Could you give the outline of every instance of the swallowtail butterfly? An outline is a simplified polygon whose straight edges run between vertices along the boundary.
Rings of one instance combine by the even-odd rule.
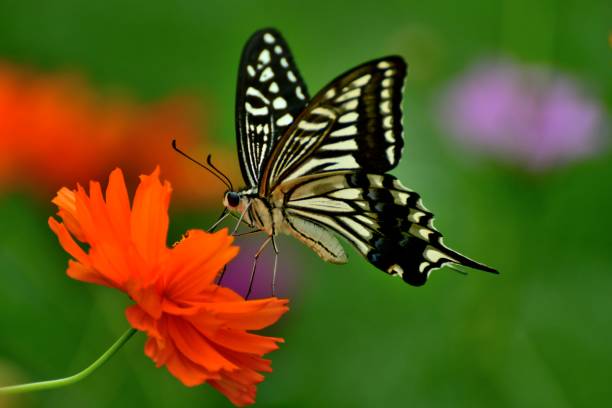
[[[347,256],[336,235],[346,238],[372,265],[389,274],[398,276],[411,285],[423,286],[432,270],[449,263],[496,273],[494,269],[472,260],[444,246],[441,234],[433,227],[433,215],[424,207],[418,194],[402,185],[394,176],[387,173],[397,165],[403,151],[402,98],[407,66],[400,56],[385,57],[362,64],[342,74],[311,98],[285,41],[278,31],[270,28],[255,32],[244,48],[239,68],[236,104],[236,127],[239,162],[246,187],[238,191],[227,191],[224,196],[225,210],[240,215],[240,219],[268,235],[267,244],[278,234],[289,234],[304,243],[325,261],[340,264],[347,262]]]

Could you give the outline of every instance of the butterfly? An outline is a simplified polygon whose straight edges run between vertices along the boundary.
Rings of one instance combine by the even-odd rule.
[[[441,234],[433,227],[433,214],[423,206],[419,194],[407,188],[394,176],[387,173],[399,163],[403,149],[402,102],[407,66],[400,56],[389,56],[364,63],[340,75],[311,98],[286,42],[276,29],[263,29],[253,34],[244,47],[239,68],[236,102],[236,129],[239,163],[246,187],[235,192],[232,186],[224,195],[224,214],[232,212],[257,230],[266,232],[268,237],[256,255],[271,241],[277,253],[275,238],[279,233],[293,236],[310,248],[322,259],[331,263],[342,264],[347,262],[347,256],[337,236],[343,237],[375,267],[414,286],[424,285],[433,270],[447,264],[457,264],[497,274],[495,269],[470,259],[444,245]],[[255,260],[251,277],[251,285],[256,264]]]

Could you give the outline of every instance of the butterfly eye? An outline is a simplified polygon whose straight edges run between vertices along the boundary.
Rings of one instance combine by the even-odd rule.
[[[228,205],[231,207],[237,207],[239,204],[240,200],[240,196],[235,192],[228,192],[226,196]]]

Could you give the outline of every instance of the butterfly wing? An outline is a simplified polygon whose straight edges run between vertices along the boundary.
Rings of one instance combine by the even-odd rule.
[[[417,286],[423,285],[433,270],[450,262],[490,272],[497,273],[494,269],[472,260],[445,246],[442,241],[442,235],[433,227],[433,214],[423,206],[419,195],[403,186],[394,176],[387,174],[371,174],[364,171],[340,172],[303,177],[285,187],[286,204],[284,208],[284,217],[288,220],[289,232],[310,246],[325,260],[327,254],[333,262],[335,254],[339,253],[342,261],[344,255],[337,247],[334,241],[319,232],[317,236],[324,238],[316,240],[312,238],[317,229],[329,229],[344,237],[372,264],[388,274],[399,276],[407,283]],[[303,220],[302,225],[316,225],[310,230],[294,231],[295,219]]]
[[[402,110],[402,94],[407,66],[400,57],[388,57],[366,63],[340,76],[316,95],[279,141],[268,160],[260,187],[260,194],[283,197],[283,209],[287,232],[304,242],[325,260],[340,263],[345,262],[345,256],[327,230],[345,237],[373,265],[390,274],[401,276],[404,281],[417,286],[425,283],[431,271],[447,263],[459,264],[491,272],[495,271],[452,250],[443,244],[441,234],[432,226],[433,215],[423,207],[418,194],[406,188],[393,176],[384,173],[395,167],[401,156],[403,145]]]
[[[265,195],[279,185],[307,175],[346,170],[361,170],[381,174],[395,167],[401,157],[403,146],[402,109],[402,95],[407,66],[401,57],[392,56],[365,63],[339,76],[316,95],[279,141],[268,160],[260,188],[260,194]]]
[[[258,186],[265,160],[270,154],[277,140],[293,122],[300,112],[304,110],[309,99],[306,87],[298,71],[288,46],[278,31],[271,29],[265,29],[257,32],[250,38],[243,50],[239,70],[236,103],[236,130],[239,159],[243,178],[250,189]]]

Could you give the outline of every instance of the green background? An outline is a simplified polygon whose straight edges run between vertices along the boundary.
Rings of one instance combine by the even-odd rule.
[[[424,197],[425,204],[437,214],[436,226],[446,235],[448,244],[500,270],[500,276],[474,272],[466,276],[439,270],[424,288],[412,288],[377,271],[349,249],[350,263],[344,266],[326,265],[306,248],[281,239],[281,247],[291,247],[292,260],[281,274],[296,274],[290,312],[269,332],[287,339],[280,350],[272,354],[274,370],[259,387],[258,405],[277,407],[286,406],[545,407],[600,406],[612,404],[612,234],[612,166],[610,153],[603,151],[591,159],[536,175],[465,154],[439,132],[431,106],[444,83],[482,56],[509,55],[526,62],[549,64],[580,78],[609,108],[612,101],[612,51],[608,42],[612,16],[608,1],[447,1],[198,1],[86,2],[73,0],[35,1],[0,0],[0,58],[50,72],[79,71],[99,90],[123,89],[143,101],[155,101],[177,92],[195,95],[209,106],[210,138],[234,150],[233,110],[237,64],[243,43],[255,29],[273,25],[285,35],[312,94],[340,72],[371,58],[393,53],[402,54],[411,64],[404,109],[407,141],[404,158],[394,173]],[[12,382],[51,378],[79,371],[107,347],[128,327],[122,312],[128,301],[122,294],[68,279],[64,274],[67,258],[45,223],[54,206],[21,193],[2,193],[0,199],[0,377]],[[207,386],[189,390],[142,354],[144,335],[138,335],[110,363],[84,382],[68,388],[10,399],[3,404],[14,407],[230,406],[225,398]],[[205,227],[220,209],[213,204],[199,212],[173,212],[171,240],[189,227]]]

